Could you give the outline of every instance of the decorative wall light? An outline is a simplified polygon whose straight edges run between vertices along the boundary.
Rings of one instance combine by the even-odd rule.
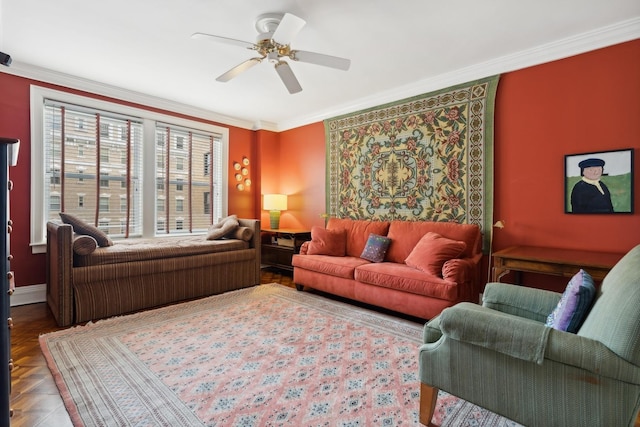
[[[287,210],[287,196],[283,194],[265,194],[263,202],[263,209],[269,211],[270,217],[270,229],[279,229],[280,214],[282,210]]]
[[[250,163],[248,157],[244,156],[240,162],[236,161],[233,162],[233,167],[236,172],[234,176],[237,182],[236,187],[238,191],[250,190],[249,187],[251,185],[250,172],[248,167]]]

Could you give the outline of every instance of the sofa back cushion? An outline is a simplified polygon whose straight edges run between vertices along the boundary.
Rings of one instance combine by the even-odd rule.
[[[371,233],[383,236],[387,235],[389,228],[389,222],[383,221],[359,220],[334,218],[330,218],[327,224],[327,230],[345,230],[346,234],[346,256],[360,257],[366,245],[368,238]]]
[[[420,240],[426,233],[431,232],[436,233],[448,239],[465,242],[466,246],[464,250],[459,256],[461,258],[468,258],[480,252],[481,236],[479,227],[474,224],[464,224],[449,222],[421,221],[391,221],[387,236],[392,240],[386,256],[387,261],[399,263],[404,263],[406,259]]]

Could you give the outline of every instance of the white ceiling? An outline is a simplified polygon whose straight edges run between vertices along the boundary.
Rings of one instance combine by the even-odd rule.
[[[640,37],[640,0],[542,0],[532,1],[496,0],[397,0],[125,0],[0,0],[0,51],[12,55],[12,67],[0,67],[0,71],[35,78],[139,102],[147,102],[247,128],[281,130],[480,78],[553,60]],[[225,84],[214,78],[256,54],[240,47],[189,38],[196,31],[253,42],[257,34],[254,24],[259,14],[290,12],[308,22],[291,44],[292,48],[349,58],[353,61],[349,72],[289,61],[304,90],[291,96],[266,60]]]

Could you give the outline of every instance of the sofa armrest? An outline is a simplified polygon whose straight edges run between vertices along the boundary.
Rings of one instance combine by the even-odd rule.
[[[560,299],[561,294],[555,292],[515,285],[494,282],[486,285],[483,295],[483,306],[506,313],[538,321],[544,323],[549,315],[555,308]]]
[[[480,271],[480,262],[482,253],[470,258],[459,258],[448,260],[443,264],[442,273],[443,279],[458,284],[458,300],[463,301],[478,302],[480,293],[480,285],[479,281]]]
[[[73,322],[73,239],[74,233],[71,225],[48,221],[47,226],[46,282],[47,284],[46,294],[47,298],[47,302],[59,326],[70,326]]]
[[[299,250],[299,254],[304,255],[306,255],[308,252],[309,241],[306,241],[302,243]]]
[[[255,276],[254,278],[255,284],[260,284],[261,272],[261,224],[260,220],[256,219],[245,219],[239,218],[238,222],[240,226],[247,227],[253,230],[253,236],[250,242],[250,247],[256,249],[255,254]]]

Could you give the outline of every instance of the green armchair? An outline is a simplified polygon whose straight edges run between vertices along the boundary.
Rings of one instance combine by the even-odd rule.
[[[424,342],[419,351],[419,371],[421,384],[420,422],[429,426],[440,389],[527,426],[633,426],[640,408],[640,244],[623,257],[606,276],[598,290],[593,305],[584,322],[576,334],[556,330],[545,326],[546,319],[556,306],[562,294],[543,290],[498,283],[487,283],[483,297],[483,305],[461,303],[444,311],[425,325]]]

